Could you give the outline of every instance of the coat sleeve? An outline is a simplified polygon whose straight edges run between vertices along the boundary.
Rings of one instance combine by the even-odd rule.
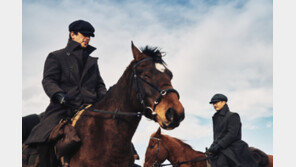
[[[133,156],[134,155],[138,155],[138,154],[133,144],[134,143],[131,143],[132,149]]]
[[[107,90],[106,89],[104,82],[100,74],[98,66],[97,65],[97,69],[98,81],[96,87],[98,100],[102,99],[104,95],[105,95]]]
[[[239,115],[237,113],[233,113],[230,117],[228,121],[227,130],[227,132],[222,139],[219,140],[218,143],[222,148],[226,148],[232,143],[236,140],[237,140],[239,131],[241,127],[241,124]]]
[[[59,92],[63,92],[64,91],[60,88],[59,83],[61,75],[61,69],[60,64],[54,54],[50,53],[47,58],[45,62],[43,74],[43,78],[42,83],[44,90],[51,100],[54,94]]]

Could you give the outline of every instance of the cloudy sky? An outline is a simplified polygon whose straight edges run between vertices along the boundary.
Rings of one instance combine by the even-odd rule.
[[[203,0],[141,1],[132,0],[124,1],[80,1],[76,0],[46,1],[24,0],[22,10],[22,35],[23,39],[22,64],[23,97],[22,98],[23,116],[30,114],[43,112],[49,103],[49,99],[44,93],[41,83],[44,62],[49,52],[65,47],[68,36],[68,25],[73,21],[79,19],[89,20],[96,29],[95,36],[90,43],[98,49],[91,55],[99,58],[99,67],[107,88],[117,81],[132,58],[130,47],[131,39],[138,48],[146,45],[157,46],[168,54],[164,58],[174,75],[172,82],[174,88],[179,91],[185,110],[185,119],[177,129],[161,132],[184,140],[195,149],[202,151],[212,143],[212,129],[211,116],[215,113],[212,107],[208,102],[215,93],[222,93],[228,96],[230,109],[240,114],[243,126],[242,131],[244,140],[251,146],[257,147],[268,153],[273,155],[273,67],[272,60],[273,54],[272,50],[273,40],[272,30],[273,21],[272,0],[223,0],[219,1],[209,0]],[[134,144],[141,158],[137,163],[142,164],[149,137],[159,126],[143,117],[133,139]]]

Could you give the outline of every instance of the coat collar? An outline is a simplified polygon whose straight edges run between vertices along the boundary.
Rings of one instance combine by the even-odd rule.
[[[88,70],[95,64],[97,63],[97,59],[99,58],[93,57],[88,57],[87,62],[86,60],[85,66],[82,72],[82,75],[80,80],[81,84],[84,80],[83,80],[85,76],[86,75]]]
[[[66,49],[68,52],[72,52],[77,49],[83,49],[80,47],[80,43],[76,42],[71,39],[69,39],[67,44]],[[96,48],[90,45],[89,45],[84,49],[86,50],[88,54],[91,54],[95,49],[96,51]]]
[[[223,108],[215,113],[213,117],[217,116],[215,115],[225,116],[228,111],[229,113],[229,108],[227,104],[225,104]]]

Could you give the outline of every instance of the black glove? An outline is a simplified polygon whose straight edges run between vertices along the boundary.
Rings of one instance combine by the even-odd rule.
[[[69,101],[69,99],[65,93],[59,92],[55,94],[54,93],[53,100],[52,98],[53,102],[58,103],[64,105],[68,103]]]
[[[213,146],[212,144],[208,151],[214,154],[220,153],[218,152],[222,149],[221,148],[218,144],[214,144]]]

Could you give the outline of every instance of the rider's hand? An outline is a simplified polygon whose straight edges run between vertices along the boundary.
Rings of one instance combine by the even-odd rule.
[[[69,103],[69,99],[65,93],[59,92],[54,95],[52,100],[54,101],[52,102],[58,103],[64,105],[68,103]]]
[[[218,144],[214,144],[213,146],[212,144],[208,151],[214,154],[217,154],[221,149],[221,148]]]

